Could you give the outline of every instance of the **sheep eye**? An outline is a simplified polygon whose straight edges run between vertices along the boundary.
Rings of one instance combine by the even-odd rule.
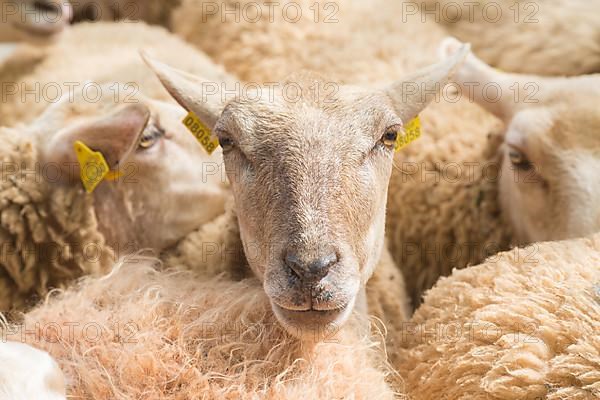
[[[153,146],[160,138],[164,136],[165,132],[162,128],[153,123],[149,123],[142,134],[141,141],[140,139],[139,147],[143,149],[147,149]]]
[[[227,137],[222,137],[220,138],[219,139],[219,143],[222,148],[224,152],[226,152],[232,149],[234,145],[234,143],[232,139]]]
[[[523,170],[527,170],[531,169],[532,165],[531,163],[523,153],[516,149],[510,148],[508,154],[510,161],[514,167]]]
[[[395,147],[397,138],[398,136],[398,128],[394,126],[387,129],[383,136],[381,140],[385,146],[392,148]]]

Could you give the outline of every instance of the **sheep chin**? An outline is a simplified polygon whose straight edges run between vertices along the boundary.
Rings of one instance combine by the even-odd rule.
[[[289,334],[303,341],[312,342],[325,341],[334,338],[337,333],[348,320],[354,308],[356,296],[348,303],[339,309],[323,311],[314,310],[298,311],[286,309],[278,305],[271,301],[271,306],[276,317],[279,322]]]

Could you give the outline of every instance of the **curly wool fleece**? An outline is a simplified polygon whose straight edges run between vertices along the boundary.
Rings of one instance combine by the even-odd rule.
[[[483,264],[455,272],[449,277],[440,279],[434,288],[427,292],[423,303],[410,321],[410,330],[404,331],[406,342],[402,362],[397,364],[411,395],[416,399],[476,399],[497,400],[546,399],[551,400],[600,398],[600,233],[588,238],[556,242],[538,243],[494,256]]]
[[[102,278],[85,277],[79,284],[56,296],[24,316],[23,328],[37,332],[26,336],[29,343],[47,351],[55,358],[68,380],[68,393],[72,398],[177,400],[198,399],[396,399],[385,378],[391,371],[385,364],[378,343],[373,342],[361,318],[332,333],[329,340],[317,343],[304,343],[289,335],[276,320],[260,282],[254,278],[235,281],[222,276],[210,278],[202,277],[188,271],[157,271],[153,259],[131,258],[119,264],[111,274]],[[45,329],[49,326],[61,327],[57,329]],[[77,324],[71,331],[68,324]]]
[[[63,185],[52,185],[44,178],[50,178],[54,172],[39,167],[35,134],[18,129],[1,128],[0,132],[2,172],[0,183],[0,312],[26,307],[37,298],[44,296],[50,289],[60,287],[65,283],[84,274],[98,273],[102,268],[112,265],[114,257],[103,236],[99,231],[91,197],[84,194],[82,188]]]

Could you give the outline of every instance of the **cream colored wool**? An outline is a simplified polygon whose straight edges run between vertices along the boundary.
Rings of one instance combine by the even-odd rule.
[[[174,12],[171,21],[173,31],[205,52],[218,62],[223,63],[226,69],[245,81],[280,81],[292,73],[311,66],[313,70],[323,73],[330,71],[333,63],[340,69],[351,68],[335,59],[335,54],[323,50],[325,42],[330,44],[324,48],[344,46],[340,36],[335,34],[335,30],[344,30],[348,28],[346,6],[359,7],[359,2],[346,1],[331,3],[342,6],[335,15],[336,22],[327,25],[324,21],[314,22],[314,12],[309,9],[315,3],[308,0],[282,2],[273,13],[267,13],[269,9],[261,8],[261,17],[257,22],[243,17],[240,10],[239,17],[234,14],[222,15],[226,10],[243,9],[254,2],[246,1],[229,0],[217,3],[216,12],[207,7],[201,7],[198,0],[184,0],[180,8]],[[299,20],[292,13],[298,6],[301,10]],[[284,18],[283,8],[289,10],[290,15]],[[362,35],[358,34],[353,38],[357,41],[362,41]]]
[[[502,141],[500,124],[489,124],[489,118],[481,118],[481,112],[477,110],[469,116],[459,104],[446,106],[446,110],[427,110],[423,115],[423,138],[402,156],[397,158],[398,173],[392,177],[388,201],[387,232],[391,252],[404,274],[409,294],[414,305],[419,305],[423,291],[431,287],[440,276],[448,275],[455,268],[461,268],[479,263],[488,256],[510,247],[512,239],[509,225],[502,216],[498,196],[498,174],[501,158],[499,147]],[[442,114],[436,115],[435,127],[431,127],[427,118],[433,111],[451,113],[454,108],[470,127],[463,131],[460,126],[443,125]],[[479,128],[475,127],[477,120],[485,120]],[[445,135],[441,137],[427,136],[438,132]]]
[[[201,7],[199,0],[183,0],[181,7],[174,12],[171,23],[173,32],[202,50],[232,73],[244,81],[273,82],[281,81],[293,73],[306,69],[315,71],[337,82],[355,84],[373,84],[377,82],[388,82],[426,65],[436,62],[435,48],[446,33],[434,23],[421,25],[419,17],[414,17],[404,22],[389,16],[401,16],[401,3],[377,0],[367,2],[358,0],[341,0],[316,4],[309,0],[279,2],[271,13],[266,6],[262,8],[262,17],[255,21],[251,12],[255,3],[250,0],[231,0],[215,3],[218,7],[215,12],[212,7]],[[245,11],[238,13],[239,18],[234,14],[221,15],[236,6]]]
[[[511,236],[506,224],[501,220],[494,171],[498,169],[497,149],[500,143],[501,124],[498,120],[465,99],[452,103],[440,98],[425,109],[421,115],[423,136],[397,154],[388,197],[387,233],[389,245],[395,262],[403,271],[408,291],[413,304],[419,304],[422,291],[432,286],[439,276],[448,274],[454,269],[481,262],[489,255],[509,247]],[[295,23],[287,22],[281,13],[274,14],[274,23],[265,18],[257,22],[228,19],[223,23],[220,15],[202,15],[202,8],[193,7],[194,0],[187,0],[175,14],[173,30],[226,66],[228,70],[249,81],[275,81],[300,69],[316,70],[342,83],[357,83],[372,85],[399,79],[420,68],[437,60],[437,48],[447,34],[433,20],[422,24],[420,15],[405,15],[402,2],[377,1],[365,2],[352,0],[338,1],[337,23],[314,23],[313,2],[293,2],[302,6],[302,20]],[[233,7],[231,1],[222,7]]]
[[[246,260],[243,249],[232,196],[226,200],[225,212],[188,235],[171,248],[164,251],[160,257],[169,267],[185,270],[191,270],[200,276],[211,277],[223,274],[229,278],[238,280],[252,275]]]
[[[401,334],[411,313],[411,304],[407,292],[404,277],[394,261],[388,247],[384,246],[381,258],[366,286],[367,309],[369,316],[374,317],[376,322],[372,325],[374,332],[381,332],[385,339],[387,358],[393,366],[398,362]],[[394,382],[396,386],[402,382],[396,379]]]
[[[451,0],[427,0],[418,3],[425,12],[423,18],[439,21],[449,34],[472,44],[474,52],[482,59],[491,65],[506,71],[530,74],[569,76],[600,72],[600,3],[596,1],[576,0],[502,0],[491,2],[482,1],[470,2],[458,2]]]
[[[82,275],[100,272],[102,267],[108,268],[114,261],[112,250],[108,247],[103,236],[99,231],[91,196],[85,196],[82,189],[69,186],[51,185],[42,179],[42,173],[39,169],[36,138],[37,133],[21,129],[0,128],[1,157],[3,168],[3,178],[0,182],[0,239],[1,247],[0,270],[0,311],[22,308],[45,295],[50,287],[61,287],[67,282]]]
[[[145,66],[139,55],[139,50],[143,49],[185,71],[202,75],[217,82],[227,81],[231,79],[221,67],[217,66],[207,57],[162,28],[148,26],[141,22],[131,23],[88,23],[78,24],[63,33],[54,44],[37,50],[43,52],[43,59],[36,64],[32,71],[25,70],[20,75],[12,68],[12,80],[4,82],[7,88],[6,99],[0,107],[0,121],[7,126],[32,120],[54,100],[57,85],[64,96],[69,94],[69,84],[74,82],[80,84],[72,89],[76,95],[85,95],[93,99],[96,93],[92,86],[88,93],[84,91],[84,85],[99,85],[115,83],[133,83],[129,91],[121,89],[120,96],[139,93],[156,100],[173,101],[151,71]],[[23,68],[28,64],[15,56],[11,62]]]
[[[453,272],[452,276],[440,279],[434,288],[427,292],[424,302],[414,315],[405,332],[406,348],[402,362],[397,364],[413,399],[553,399],[594,399],[600,396],[600,233],[589,238],[540,243],[500,254],[475,267]]]
[[[33,329],[39,333],[26,335],[28,342],[49,352],[57,361],[68,378],[68,394],[74,398],[113,399],[330,399],[334,398],[383,399],[395,398],[385,381],[387,372],[378,345],[370,340],[368,333],[357,320],[331,335],[329,340],[315,344],[302,343],[287,334],[275,318],[261,284],[254,277],[235,282],[223,277],[198,279],[193,273],[169,271],[157,272],[149,260],[133,259],[120,264],[109,276],[101,279],[87,277],[80,285],[52,298],[25,316],[23,329]],[[51,324],[58,324],[66,329],[44,329]],[[63,323],[76,323],[71,332]]]

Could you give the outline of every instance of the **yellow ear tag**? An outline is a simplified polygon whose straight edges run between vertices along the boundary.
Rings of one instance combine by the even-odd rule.
[[[209,155],[219,146],[219,142],[217,138],[212,136],[210,129],[204,125],[196,115],[191,111],[187,115],[182,122],[186,127],[194,136],[197,140],[202,146]]]
[[[80,167],[80,178],[87,193],[92,193],[93,191],[102,180],[115,180],[122,174],[118,171],[110,171],[107,163],[102,153],[93,151],[82,142],[77,140],[74,144],[74,148]]]
[[[395,149],[396,152],[407,146],[409,144],[417,139],[421,136],[421,124],[418,116],[413,119],[407,124],[403,128],[403,135],[399,135],[396,140]]]

